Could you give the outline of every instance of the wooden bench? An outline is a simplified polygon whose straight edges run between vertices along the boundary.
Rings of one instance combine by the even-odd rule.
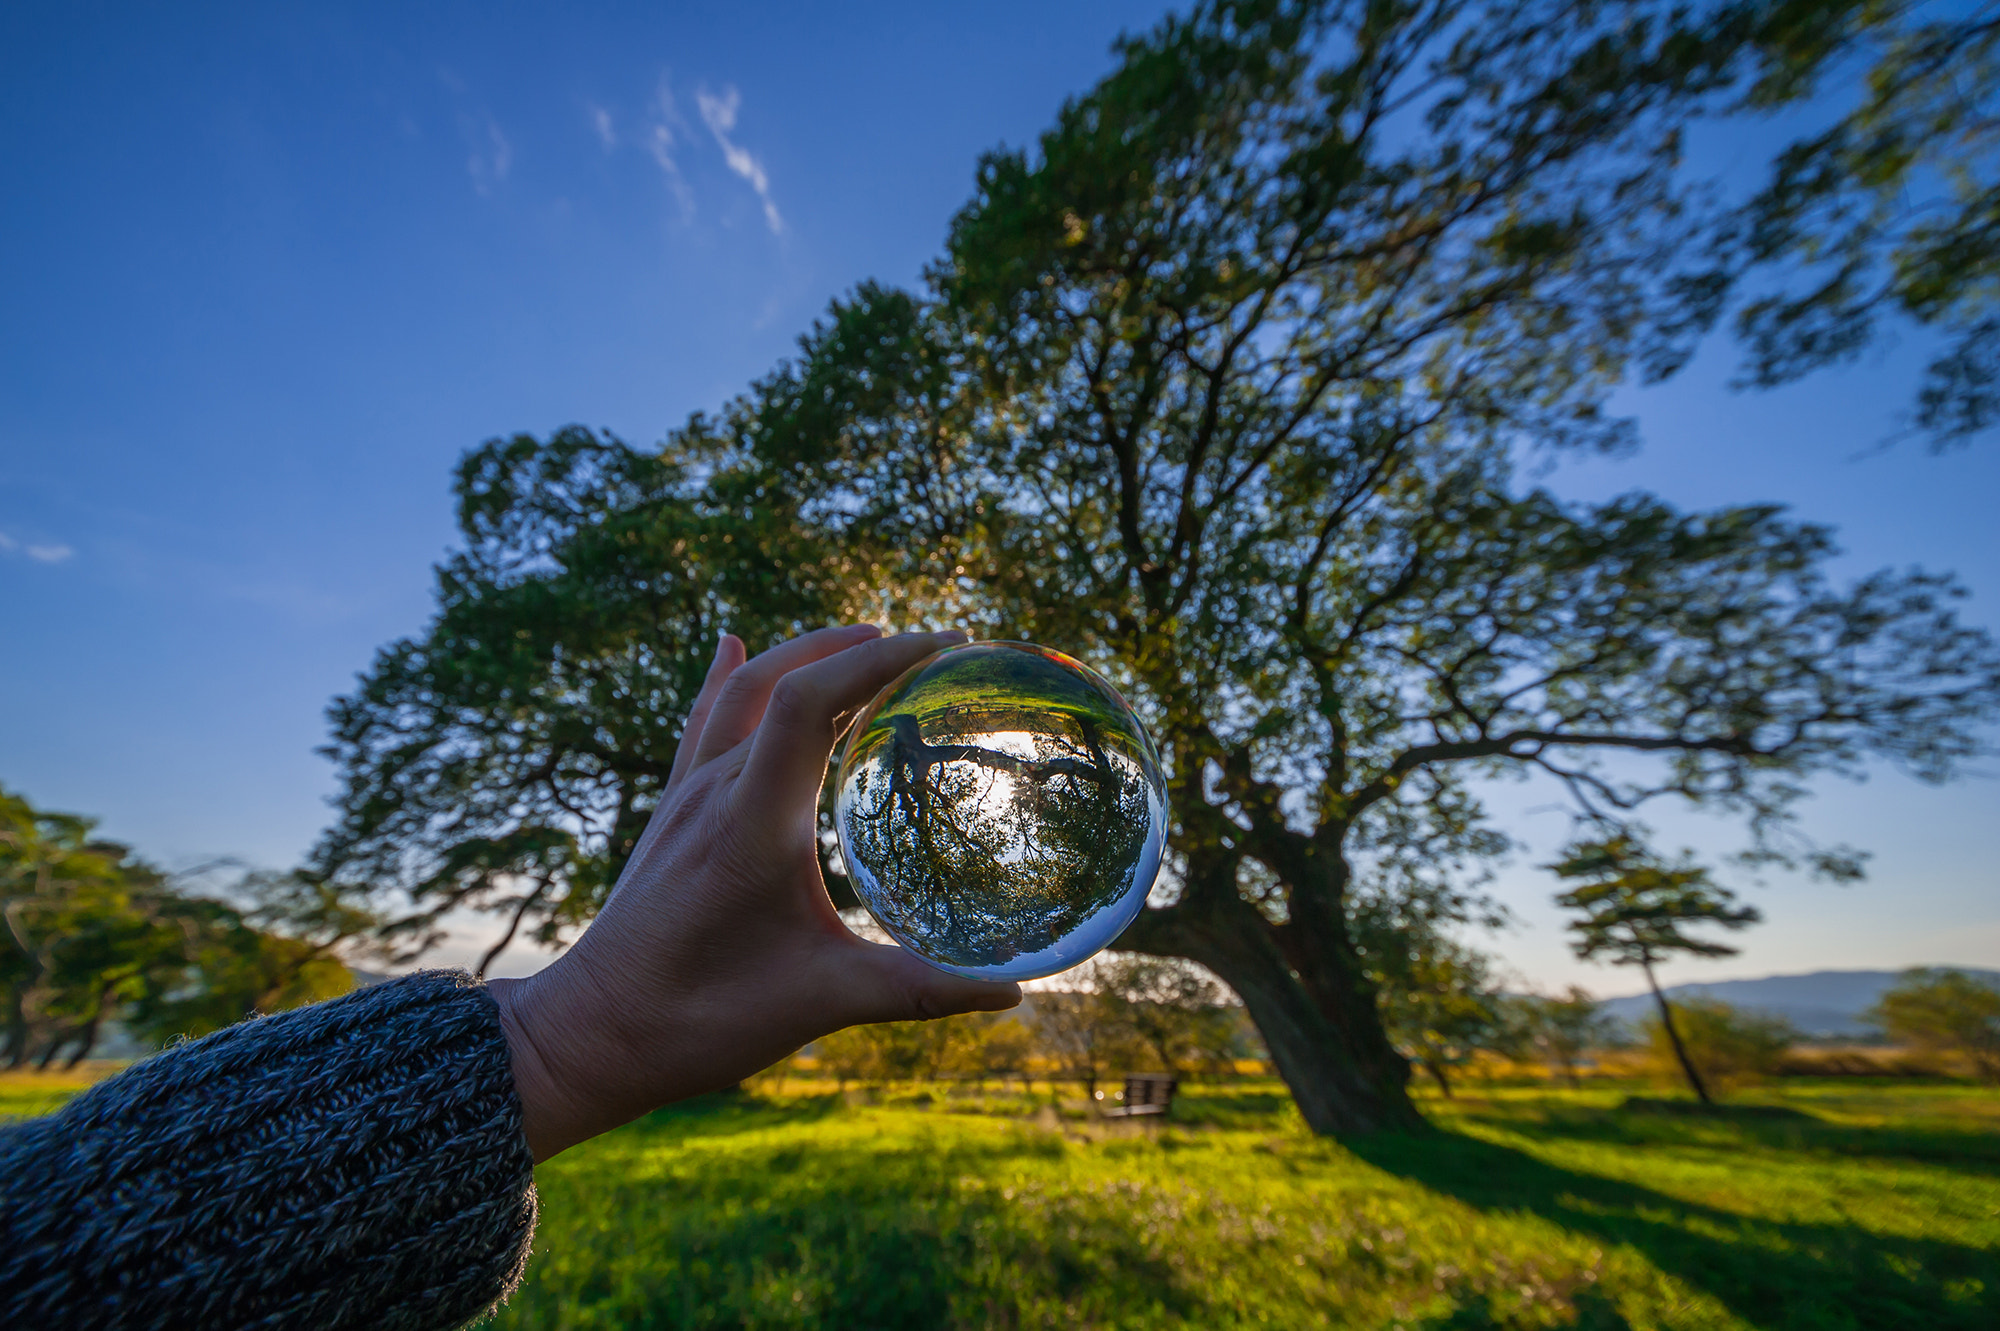
[[[1171,1074],[1129,1074],[1124,1079],[1123,1103],[1119,1106],[1105,1109],[1102,1113],[1105,1118],[1124,1118],[1148,1116],[1165,1117],[1169,1114],[1178,1079]]]

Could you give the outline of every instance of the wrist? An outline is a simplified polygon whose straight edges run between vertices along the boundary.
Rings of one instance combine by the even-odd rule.
[[[595,1116],[589,1102],[590,1080],[578,1076],[569,1042],[575,1032],[552,1010],[551,987],[539,975],[522,979],[496,979],[487,986],[498,1007],[522,1114],[522,1129],[537,1165],[603,1129],[590,1126]]]

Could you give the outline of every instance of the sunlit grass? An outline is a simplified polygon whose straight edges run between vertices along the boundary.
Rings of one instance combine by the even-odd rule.
[[[2000,1150],[1991,1095],[1948,1088],[1804,1088],[1743,1098],[1798,1107],[1808,1118],[1696,1118],[1617,1111],[1623,1091],[1508,1090],[1425,1103],[1444,1131],[1339,1145],[1307,1136],[1274,1084],[1189,1089],[1168,1128],[1122,1134],[1038,1110],[1027,1098],[941,1099],[917,1090],[858,1106],[792,1083],[785,1093],[669,1110],[561,1158],[539,1171],[545,1216],[529,1283],[497,1321],[503,1327],[846,1326],[1077,1327],[1238,1326],[1991,1327],[2000,1277]]]
[[[528,1282],[491,1325],[504,1328],[841,1327],[1333,1327],[1990,1328],[2000,1322],[2000,1094],[1969,1086],[1810,1081],[1739,1093],[1722,1115],[1698,1116],[1619,1109],[1631,1086],[1595,1084],[1580,1091],[1472,1085],[1452,1101],[1422,1099],[1439,1132],[1334,1143],[1309,1136],[1275,1082],[1185,1088],[1167,1127],[1096,1123],[1076,1098],[1052,1108],[1048,1092],[948,1096],[927,1086],[840,1097],[823,1083],[796,1080],[746,1095],[677,1106],[577,1149],[538,1170],[543,1212]],[[0,1077],[0,1109],[45,1102],[56,1089]]]
[[[73,1070],[41,1072],[30,1070],[0,1071],[0,1119],[38,1115],[52,1111],[75,1094],[125,1066],[124,1062],[90,1061]]]

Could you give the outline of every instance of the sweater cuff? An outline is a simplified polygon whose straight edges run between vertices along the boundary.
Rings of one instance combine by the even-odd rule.
[[[0,1221],[5,1321],[33,1326],[389,1328],[405,1331],[453,1326],[487,1311],[520,1281],[535,1219],[532,1166],[498,1009],[483,985],[461,972],[430,970],[274,1017],[256,1019],[164,1052],[93,1088],[54,1115],[0,1134]]]

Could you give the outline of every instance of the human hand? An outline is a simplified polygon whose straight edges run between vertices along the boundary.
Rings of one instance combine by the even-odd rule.
[[[860,940],[841,923],[826,892],[817,857],[817,800],[832,749],[846,716],[922,657],[964,638],[958,633],[882,636],[870,625],[809,632],[745,662],[742,642],[725,635],[690,716],[667,786],[615,890],[594,922],[566,954],[532,978],[491,982],[506,1032],[528,1140],[537,1162],[672,1101],[732,1084],[820,1037],[849,1025],[1010,1008],[1021,1000],[1017,984],[969,981],[936,970],[902,948]]]

